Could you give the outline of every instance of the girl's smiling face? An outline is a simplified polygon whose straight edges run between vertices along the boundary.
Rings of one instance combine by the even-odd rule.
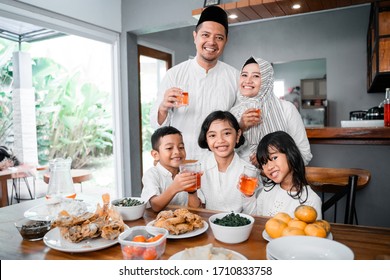
[[[206,134],[206,140],[209,148],[214,154],[216,160],[220,159],[224,159],[233,158],[234,154],[234,149],[236,145],[239,141],[241,134],[241,130],[236,131],[232,125],[226,120],[214,120],[211,124]]]
[[[288,163],[286,154],[282,153],[272,146],[268,147],[269,154],[269,158],[267,162],[261,166],[265,175],[274,182],[280,184],[283,189],[288,190],[292,187],[292,172]]]

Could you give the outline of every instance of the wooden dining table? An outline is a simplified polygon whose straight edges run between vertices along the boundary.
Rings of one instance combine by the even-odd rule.
[[[120,244],[115,244],[110,247],[103,249],[84,253],[65,252],[50,248],[42,240],[36,241],[24,241],[15,227],[14,222],[23,218],[25,211],[31,208],[45,203],[44,197],[36,200],[27,201],[22,203],[0,208],[0,260],[7,260],[119,260],[123,259]],[[390,228],[373,227],[341,224],[331,224],[331,231],[334,240],[343,244],[352,249],[355,260],[377,260],[390,258]],[[250,260],[266,260],[266,247],[268,243],[262,236],[265,224],[269,217],[255,216],[255,223],[248,240],[238,244],[229,244],[223,243],[215,239],[210,227],[204,232],[200,234],[189,238],[179,239],[168,239],[166,245],[166,249],[161,259],[165,260],[177,253],[187,248],[205,245],[211,243],[216,247],[223,247],[227,249],[233,250],[243,255]],[[157,213],[147,208],[142,218],[134,221],[124,221],[130,227],[140,225],[145,225],[156,218]],[[189,208],[190,211],[199,215],[207,222],[209,217],[217,212],[204,209]],[[167,209],[175,209],[178,207],[172,206]]]

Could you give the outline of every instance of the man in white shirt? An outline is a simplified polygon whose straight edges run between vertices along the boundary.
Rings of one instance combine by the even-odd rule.
[[[217,6],[210,6],[203,11],[193,34],[195,44],[197,53],[195,59],[190,59],[175,66],[169,70],[161,83],[157,96],[157,100],[151,111],[151,125],[155,128],[168,125],[173,126],[181,131],[183,136],[188,159],[199,159],[204,152],[198,145],[197,141],[199,134],[201,125],[205,118],[212,112],[216,110],[230,110],[236,101],[237,85],[239,74],[238,70],[218,60],[222,53],[227,42],[228,36],[228,24],[227,15],[225,11]],[[184,86],[188,91],[189,101],[189,105],[184,106],[178,105],[182,90]]]

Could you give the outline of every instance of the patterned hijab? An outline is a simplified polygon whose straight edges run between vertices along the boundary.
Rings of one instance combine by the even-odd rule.
[[[239,121],[245,111],[250,108],[261,108],[262,122],[257,126],[251,128],[245,132],[245,136],[249,143],[250,144],[258,144],[263,136],[275,131],[287,131],[287,126],[282,109],[280,100],[276,96],[273,91],[274,85],[274,71],[272,65],[267,61],[260,58],[250,57],[245,63],[243,67],[250,63],[256,62],[260,66],[261,84],[260,89],[257,95],[253,97],[247,97],[239,94],[237,104],[231,110],[231,111]]]

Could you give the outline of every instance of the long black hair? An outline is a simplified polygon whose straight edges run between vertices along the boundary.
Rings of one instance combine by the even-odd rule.
[[[301,154],[293,138],[287,133],[283,131],[277,131],[268,134],[262,138],[258,146],[256,156],[261,170],[263,167],[270,159],[269,147],[273,148],[279,152],[286,155],[287,161],[289,168],[292,172],[292,186],[288,192],[289,195],[295,199],[299,199],[301,204],[306,202],[308,193],[307,188],[308,183],[306,177],[305,169],[305,165]],[[271,181],[273,184],[266,183],[264,190],[269,192],[275,185],[275,183]],[[304,200],[302,197],[303,188],[307,189],[306,190],[306,197]],[[296,194],[291,192],[296,190]],[[267,186],[270,187],[267,191]]]
[[[228,121],[230,125],[234,128],[237,133],[240,129],[239,123],[238,122],[234,115],[228,111],[224,111],[218,110],[220,111],[215,111],[209,114],[204,121],[201,127],[200,133],[198,139],[198,144],[201,148],[206,149],[206,148],[210,150],[210,149],[207,142],[206,135],[213,121],[218,120]],[[236,143],[235,148],[237,148],[241,146],[245,142],[245,138],[241,132],[241,135],[238,143]]]

